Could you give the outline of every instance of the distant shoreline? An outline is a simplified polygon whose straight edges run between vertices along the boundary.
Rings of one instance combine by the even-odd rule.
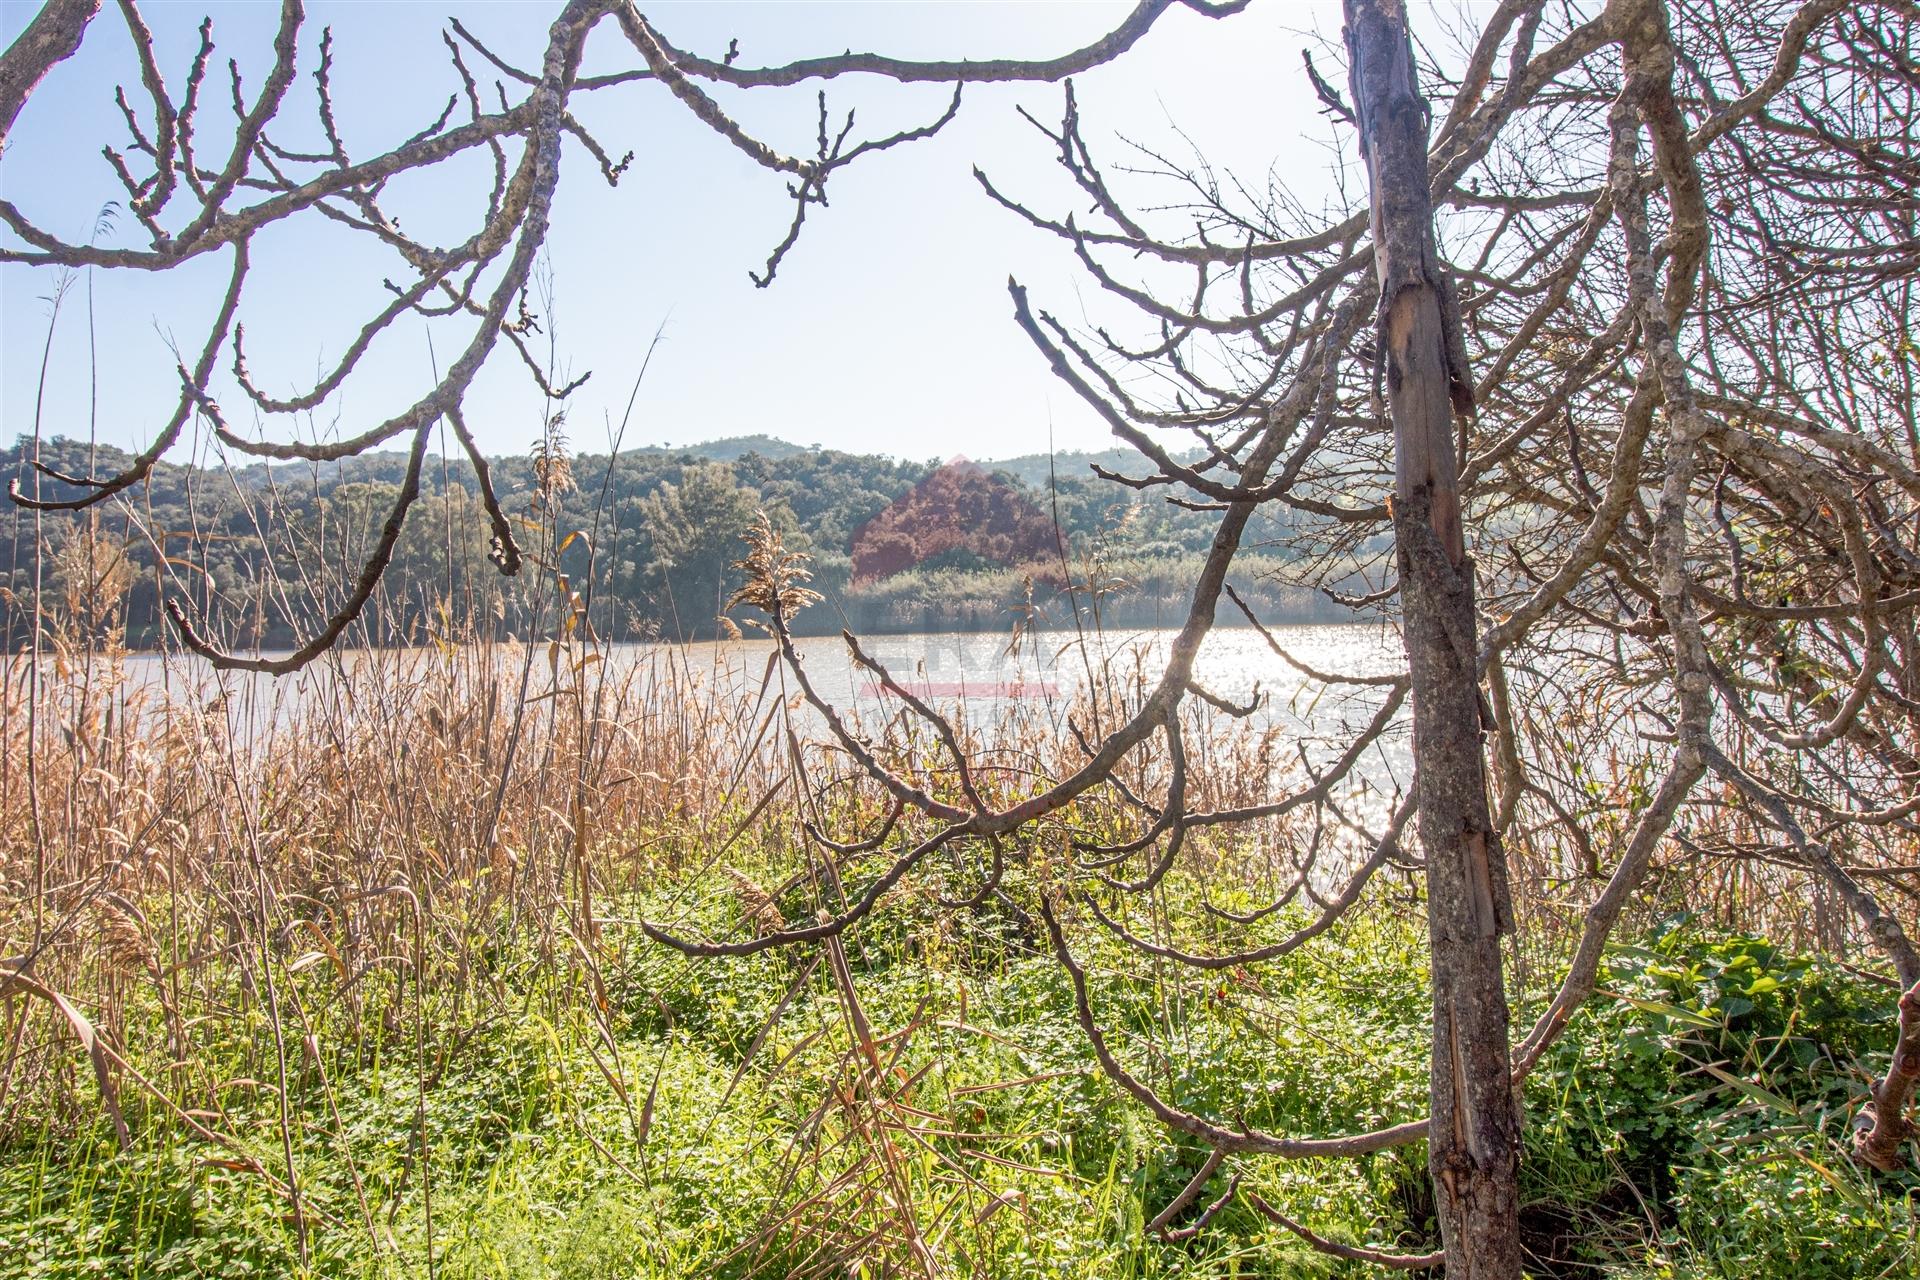
[[[1107,608],[1098,623],[1086,616],[1078,629],[1071,618],[1049,618],[1028,630],[1029,635],[1068,638],[1098,631],[1108,634],[1175,630],[1185,623],[1184,614],[1147,617]],[[991,624],[962,625],[930,618],[925,626],[906,623],[851,627],[856,638],[971,636],[1013,633],[1016,620],[1009,614]],[[764,633],[746,625],[737,639],[714,627],[683,636],[624,633],[600,637],[601,643],[612,645],[701,645],[764,642]],[[1368,625],[1381,620],[1378,612],[1359,614],[1343,611],[1339,614],[1292,611],[1261,617],[1262,624],[1270,628]],[[797,638],[813,639],[839,636],[845,628],[833,612],[818,606],[791,621],[789,632]],[[177,651],[178,636],[167,632],[168,645],[157,643],[158,636],[152,628],[142,628],[139,633],[121,639],[127,652],[142,656]],[[282,656],[298,647],[297,637],[277,634],[258,647],[248,644],[236,650],[249,655]],[[431,648],[435,641],[425,636],[411,642],[344,646],[354,651],[387,651]],[[1222,609],[1215,615],[1214,630],[1246,630],[1251,626],[1238,611]],[[530,638],[503,630],[485,639],[492,643],[520,643]],[[28,639],[17,636],[11,657],[25,656]],[[458,641],[463,645],[479,642],[475,637]]]

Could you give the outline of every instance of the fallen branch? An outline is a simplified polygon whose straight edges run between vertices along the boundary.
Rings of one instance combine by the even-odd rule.
[[[1347,1260],[1364,1262],[1395,1270],[1419,1270],[1439,1266],[1444,1257],[1443,1250],[1417,1255],[1398,1254],[1359,1246],[1345,1245],[1322,1237],[1278,1211],[1255,1192],[1249,1190],[1245,1193],[1249,1203],[1262,1214],[1298,1237],[1318,1251]]]

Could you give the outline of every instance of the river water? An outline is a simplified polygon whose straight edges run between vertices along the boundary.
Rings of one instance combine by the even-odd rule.
[[[912,693],[978,718],[1016,699],[1068,703],[1103,669],[1153,678],[1161,670],[1176,630],[1165,628],[1087,634],[1055,631],[1028,635],[1015,644],[1005,633],[928,633],[885,635],[862,640],[862,648]],[[376,662],[409,671],[448,657],[447,651],[423,647],[405,650],[344,650],[288,677],[218,671],[191,654],[140,653],[124,659],[129,688],[176,700],[222,699],[291,708],[327,693],[336,683]],[[1196,678],[1207,691],[1239,704],[1263,695],[1258,722],[1314,724],[1330,689],[1288,665],[1256,630],[1222,626],[1208,635],[1196,663]],[[600,650],[609,670],[671,669],[725,694],[757,690],[775,646],[766,638],[686,643],[613,644]],[[1397,632],[1379,624],[1310,624],[1270,628],[1274,641],[1304,665],[1329,673],[1372,677],[1405,669]],[[794,641],[810,680],[821,695],[842,710],[875,710],[885,697],[876,677],[856,667],[840,637],[804,637]],[[512,670],[527,651],[520,644],[495,645],[497,660]],[[535,642],[542,668],[546,642]],[[1333,690],[1335,703],[1350,701]]]
[[[907,689],[985,733],[1014,713],[1064,734],[1069,710],[1090,680],[1150,683],[1159,676],[1175,631],[1169,628],[1103,632],[1081,638],[1069,630],[1027,635],[1015,646],[1006,633],[938,633],[874,636],[861,643]],[[193,655],[138,654],[125,659],[126,691],[144,691],[142,715],[168,707],[218,712],[238,740],[269,738],[321,699],[406,696],[435,663],[473,663],[477,651],[426,647],[404,650],[344,650],[286,678],[217,671]],[[1304,675],[1281,658],[1258,630],[1220,626],[1207,637],[1196,664],[1196,679],[1209,693],[1243,706],[1259,694],[1258,709],[1243,721],[1215,715],[1218,732],[1273,730],[1294,741],[1315,768],[1333,760],[1373,716],[1384,695],[1379,687],[1328,685]],[[605,675],[638,677],[633,684],[656,698],[757,700],[765,683],[770,694],[796,693],[790,677],[769,664],[774,644],[764,637],[685,644],[605,645],[598,660]],[[1301,663],[1322,672],[1371,677],[1405,669],[1397,632],[1383,624],[1312,624],[1272,628],[1273,640]],[[901,709],[871,673],[857,667],[839,637],[807,637],[795,642],[811,683],[839,712],[872,725]],[[547,688],[569,651],[540,643],[491,645],[491,660],[516,680],[523,668],[531,673],[527,691],[536,698]],[[1404,734],[1391,734],[1361,761],[1355,776],[1377,794],[1404,788],[1409,778]],[[824,735],[825,725],[801,706],[799,721]]]

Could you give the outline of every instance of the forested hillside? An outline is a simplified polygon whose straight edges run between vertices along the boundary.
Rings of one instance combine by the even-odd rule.
[[[608,456],[538,448],[493,464],[502,503],[536,562],[532,573],[504,579],[489,562],[490,524],[463,458],[428,458],[419,502],[401,532],[392,566],[367,620],[421,637],[478,625],[521,634],[542,625],[542,608],[590,594],[613,639],[706,638],[720,630],[745,532],[763,509],[792,545],[805,551],[829,606],[808,616],[814,629],[883,631],[1010,628],[1020,616],[1067,625],[1077,604],[1086,618],[1126,627],[1174,619],[1218,518],[1099,477],[1091,466],[1116,467],[1118,453],[1038,455],[983,466],[939,459],[917,462],[797,446],[761,436],[678,449],[642,448]],[[45,550],[40,589],[54,615],[117,628],[136,646],[154,643],[167,595],[239,642],[285,646],[340,600],[380,531],[407,469],[404,453],[382,452],[321,464],[159,464],[142,487],[85,517],[15,511],[7,537],[9,645],[17,642],[35,589],[35,546]],[[1266,516],[1261,550],[1247,566],[1242,590],[1273,618],[1300,620],[1351,616],[1328,597],[1288,585],[1287,568],[1299,552],[1279,520]],[[128,465],[126,451],[58,437],[41,442],[36,472],[31,440],[18,440],[9,472],[27,493],[66,497],[79,489],[56,478],[111,474]],[[1008,529],[996,537],[982,512],[997,506]]]

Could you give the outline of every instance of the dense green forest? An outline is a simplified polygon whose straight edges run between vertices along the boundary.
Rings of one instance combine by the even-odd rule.
[[[1036,455],[981,466],[956,459],[917,462],[804,447],[758,435],[681,449],[643,448],[607,455],[567,452],[560,442],[496,461],[493,475],[529,564],[515,579],[504,579],[489,561],[491,530],[463,457],[431,456],[388,574],[363,624],[360,640],[399,635],[417,640],[479,626],[514,634],[536,633],[571,610],[589,618],[603,639],[705,639],[721,631],[745,531],[763,510],[791,545],[806,552],[827,605],[801,619],[817,631],[993,630],[1027,620],[1143,626],[1176,623],[1217,517],[1102,478],[1093,467],[1118,468],[1120,453]],[[175,596],[232,643],[284,646],[314,626],[347,595],[405,480],[406,455],[388,451],[322,464],[159,464],[145,485],[86,517],[15,512],[8,533],[7,632],[10,649],[24,636],[37,581],[51,616],[123,632],[135,647],[156,642],[164,597]],[[1282,517],[1266,516],[1240,589],[1277,621],[1336,620],[1352,614],[1330,598],[1289,584],[1290,532]],[[59,478],[111,474],[128,464],[125,450],[57,437],[38,444],[22,437],[9,470],[25,491],[60,498],[80,491]]]

